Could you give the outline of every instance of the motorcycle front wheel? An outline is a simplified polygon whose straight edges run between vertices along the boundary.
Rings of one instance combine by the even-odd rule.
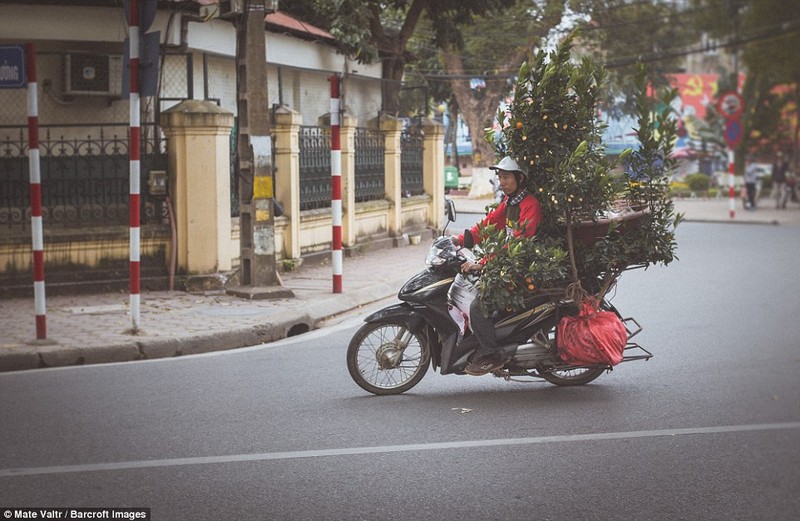
[[[430,364],[430,351],[425,341],[411,331],[399,320],[388,319],[380,322],[366,324],[359,329],[350,342],[347,352],[347,366],[352,379],[364,390],[377,395],[392,395],[402,393],[412,388],[423,378]]]

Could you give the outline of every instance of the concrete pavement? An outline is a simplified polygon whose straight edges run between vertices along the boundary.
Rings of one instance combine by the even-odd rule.
[[[128,361],[178,356],[257,345],[314,329],[325,319],[396,294],[406,280],[423,268],[429,241],[423,238],[420,244],[372,251],[345,259],[343,273],[343,293],[332,294],[332,273],[330,265],[300,267],[296,272],[282,274],[284,286],[292,290],[295,297],[272,300],[245,300],[218,292],[195,294],[180,292],[148,292],[141,295],[140,332],[131,335],[127,293],[47,297],[47,340],[36,340],[33,298],[0,300],[0,372],[48,367]],[[684,213],[687,221],[800,226],[800,205],[791,202],[786,210],[775,210],[773,201],[764,199],[758,209],[745,211],[738,200],[735,217],[730,219],[727,199],[698,199],[675,200],[676,211]],[[490,200],[454,197],[458,211],[462,213],[481,213]]]

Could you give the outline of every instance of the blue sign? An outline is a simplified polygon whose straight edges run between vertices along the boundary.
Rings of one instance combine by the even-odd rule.
[[[0,89],[13,89],[26,87],[27,81],[25,66],[25,56],[24,47],[20,45],[14,46],[0,46]]]
[[[743,132],[742,125],[738,119],[730,119],[726,122],[725,129],[725,138],[728,144],[731,149],[735,149],[741,141]]]

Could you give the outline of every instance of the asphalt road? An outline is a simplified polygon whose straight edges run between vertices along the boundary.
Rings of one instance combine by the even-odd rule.
[[[644,328],[639,341],[656,355],[651,361],[624,363],[586,387],[559,388],[546,383],[506,382],[493,377],[443,376],[431,371],[415,389],[401,396],[373,397],[349,379],[344,359],[346,345],[361,320],[357,315],[342,317],[327,328],[265,346],[184,358],[0,374],[0,507],[148,507],[156,520],[409,520],[413,519],[594,520],[795,520],[800,507],[800,329],[800,280],[796,268],[800,254],[800,227],[684,223],[678,233],[680,262],[628,273],[622,278],[614,302],[624,315],[634,315]]]

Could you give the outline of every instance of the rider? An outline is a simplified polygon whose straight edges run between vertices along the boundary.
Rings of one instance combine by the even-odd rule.
[[[518,236],[533,237],[542,218],[541,203],[525,188],[527,177],[513,157],[506,156],[497,164],[489,168],[496,171],[499,185],[504,195],[503,201],[479,223],[453,239],[457,246],[470,247],[480,241],[480,227],[493,224],[498,228],[506,227],[509,232]],[[479,346],[465,370],[468,374],[478,376],[492,372],[503,366],[505,362],[500,356],[493,322],[483,312],[479,303],[479,298],[475,298],[470,306],[470,326],[478,341]],[[480,272],[486,262],[485,257],[476,263],[467,261],[460,267],[463,273]]]

